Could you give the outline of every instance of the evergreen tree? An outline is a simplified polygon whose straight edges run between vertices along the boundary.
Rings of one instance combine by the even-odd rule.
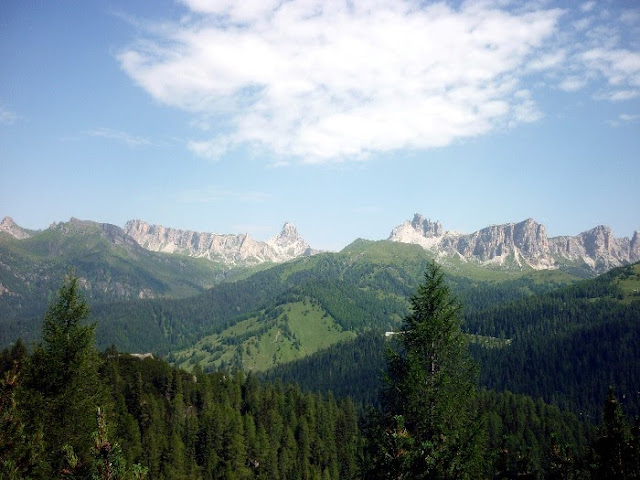
[[[603,406],[603,422],[599,429],[599,434],[594,447],[597,462],[595,473],[595,478],[602,479],[617,479],[638,478],[640,474],[640,466],[637,462],[637,456],[633,450],[633,441],[630,428],[625,418],[620,405],[616,397],[614,389],[610,387]]]
[[[145,478],[147,474],[147,469],[137,464],[127,467],[123,453],[119,443],[110,441],[108,437],[106,421],[102,409],[97,408],[97,419],[98,429],[94,434],[94,478],[101,480],[141,480]]]
[[[53,474],[60,471],[63,466],[62,448],[72,449],[78,460],[78,468],[87,468],[91,462],[92,433],[95,428],[93,413],[104,401],[103,389],[99,377],[100,358],[94,346],[96,325],[84,323],[89,314],[89,308],[79,291],[78,278],[68,275],[59,291],[58,297],[50,306],[45,315],[42,331],[42,343],[37,346],[27,365],[25,375],[25,394],[29,399],[28,406],[34,429],[43,427],[45,448],[48,454],[47,462]]]
[[[387,359],[388,367],[383,392],[383,414],[367,427],[367,433],[376,436],[367,438],[364,469],[366,478],[471,478],[479,476],[480,462],[481,427],[474,407],[475,385],[475,369],[468,352],[465,338],[461,331],[461,306],[451,294],[439,266],[432,262],[425,273],[424,280],[411,300],[412,312],[406,317],[401,332],[396,336],[400,348],[388,350]]]
[[[0,379],[0,479],[15,480],[26,478],[30,478],[32,473],[37,473],[39,463],[42,457],[42,436],[40,431],[35,435],[25,435],[25,421],[15,393],[19,385],[18,367],[16,363],[13,368],[4,372],[4,377]]]

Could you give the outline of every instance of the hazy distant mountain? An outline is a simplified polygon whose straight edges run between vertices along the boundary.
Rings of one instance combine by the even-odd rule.
[[[636,231],[632,238],[615,239],[609,226],[599,226],[575,236],[548,237],[544,226],[530,219],[521,222],[490,226],[470,234],[462,234],[445,230],[440,222],[433,222],[416,213],[412,221],[407,221],[393,229],[389,237],[390,241],[415,244],[433,252],[441,259],[452,258],[508,268],[519,268],[528,267],[538,270],[550,269],[585,270],[594,273],[602,273],[612,268],[640,260],[640,234]]]
[[[38,231],[27,230],[20,227],[7,216],[0,225],[0,320],[35,315],[41,317],[48,301],[59,287],[65,275],[72,269],[79,278],[86,295],[92,304],[138,298],[179,297],[197,294],[228,278],[228,269],[223,265],[203,260],[151,252],[139,246],[136,241],[117,226],[72,218],[69,222],[53,223],[49,228]]]
[[[8,234],[17,239],[22,239],[29,238],[34,232],[30,230],[23,228],[16,224],[12,218],[7,216],[0,223],[0,232],[4,232]]]
[[[299,234],[294,226],[289,223],[285,223],[280,233],[267,241],[263,242],[256,240],[249,234],[222,234],[182,230],[156,225],[152,225],[140,220],[131,220],[125,224],[125,232],[137,241],[144,248],[155,252],[176,253],[189,256],[205,258],[228,265],[254,265],[266,262],[281,262],[316,253]]]

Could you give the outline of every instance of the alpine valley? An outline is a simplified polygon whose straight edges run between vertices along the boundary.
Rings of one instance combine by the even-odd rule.
[[[561,425],[570,448],[582,448],[593,439],[593,423],[598,423],[603,399],[612,384],[626,414],[640,415],[640,241],[638,231],[630,238],[615,238],[607,226],[598,226],[572,237],[548,238],[544,225],[531,220],[487,227],[469,235],[445,231],[442,224],[417,215],[393,229],[387,240],[355,240],[339,252],[323,252],[312,248],[290,223],[285,223],[280,233],[264,243],[246,234],[218,234],[179,230],[135,220],[119,226],[72,218],[38,231],[21,228],[7,216],[0,225],[0,348],[17,349],[19,337],[29,345],[39,340],[44,314],[65,276],[72,273],[91,308],[90,320],[97,325],[97,347],[123,370],[109,381],[123,389],[146,388],[147,396],[158,388],[158,399],[149,402],[166,402],[180,391],[180,401],[187,403],[187,386],[209,372],[221,386],[227,372],[252,372],[246,382],[236,375],[238,396],[247,394],[251,382],[298,384],[295,388],[342,399],[349,397],[359,406],[378,403],[387,346],[397,341],[396,333],[410,311],[410,300],[434,260],[444,269],[446,283],[464,307],[463,331],[479,369],[479,378],[491,449],[505,453],[491,458],[493,468],[507,458],[514,472],[546,472],[553,467],[541,452],[552,447],[550,425]],[[152,368],[151,364],[112,356],[114,351],[138,354],[138,358],[161,357],[177,369],[166,374],[167,363],[153,363],[157,380],[134,379],[136,368]],[[228,400],[243,413],[242,400]]]

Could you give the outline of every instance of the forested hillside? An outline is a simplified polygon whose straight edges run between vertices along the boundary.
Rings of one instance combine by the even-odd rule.
[[[32,232],[29,238],[17,239],[5,232],[0,232],[0,345],[6,345],[20,336],[27,341],[38,338],[41,316],[49,301],[54,297],[62,278],[71,270],[80,278],[83,292],[93,305],[143,298],[176,298],[196,295],[228,278],[237,278],[245,273],[243,269],[232,272],[222,265],[206,260],[152,252],[144,249],[116,226],[73,219],[69,222],[57,224],[44,231]]]
[[[226,367],[258,372],[281,366],[267,375],[295,381],[305,388],[351,394],[356,401],[374,401],[385,331],[394,331],[408,312],[408,302],[431,255],[416,245],[358,240],[338,253],[326,253],[278,265],[231,282],[224,282],[199,295],[182,299],[144,299],[106,303],[81,280],[80,286],[92,303],[92,317],[97,323],[97,339],[100,349],[114,344],[119,350],[133,352],[155,352],[188,369],[198,364],[207,372]],[[450,287],[465,306],[465,330],[473,336],[472,355],[483,364],[480,380],[485,387],[534,395],[593,418],[599,409],[599,401],[609,384],[616,384],[627,412],[638,413],[637,385],[633,383],[638,376],[638,304],[636,276],[638,266],[624,268],[565,289],[577,279],[557,271],[504,271],[460,262],[444,270]],[[53,272],[61,272],[64,259],[95,258],[85,265],[104,269],[105,257],[113,264],[127,265],[112,242],[105,239],[105,231],[94,225],[78,225],[95,244],[94,254],[65,243],[66,236],[54,229],[46,232],[49,237],[33,237],[20,242],[33,242],[31,251],[58,252],[61,256],[56,268],[42,278],[53,285]],[[0,337],[5,347],[21,337],[28,342],[38,337],[41,314],[34,311],[46,298],[30,304],[25,297],[2,296],[3,308],[11,314],[2,318]],[[304,375],[321,367],[329,376]],[[133,262],[129,268],[142,278],[140,271]],[[19,298],[20,306],[11,304]]]
[[[377,417],[343,395],[313,393],[295,384],[261,380],[250,373],[221,371],[206,374],[199,366],[188,372],[153,358],[140,359],[110,348],[99,354],[94,345],[95,328],[75,277],[65,283],[46,314],[42,330],[43,342],[30,354],[21,342],[0,353],[0,473],[3,478],[31,478],[170,479],[347,479],[366,478],[376,462],[387,462],[386,457],[372,458],[371,446],[391,436],[405,448],[415,449],[410,430],[380,431],[375,423]],[[470,474],[470,478],[604,478],[603,474],[612,470],[617,478],[634,478],[640,470],[636,453],[640,439],[640,427],[630,428],[612,391],[604,395],[603,424],[596,430],[586,419],[525,395],[481,390],[466,399],[469,408],[480,413],[473,422],[482,439],[472,465],[459,464],[454,472]],[[371,364],[369,353],[362,351],[363,357],[353,358],[354,367]],[[316,370],[315,377],[343,377],[329,368]],[[414,453],[400,449],[399,460],[413,458]],[[448,397],[438,395],[438,386],[432,396],[439,403]],[[390,369],[390,379],[400,378]],[[409,420],[412,410],[402,413]],[[617,451],[622,463],[615,463]]]
[[[235,282],[225,282],[198,296],[187,299],[142,300],[94,306],[94,317],[98,322],[98,343],[104,348],[112,343],[126,351],[180,352],[175,356],[184,366],[196,364],[220,366],[222,360],[238,365],[238,355],[232,352],[240,345],[245,352],[250,345],[244,340],[234,339],[234,325],[244,321],[244,327],[273,335],[273,321],[279,322],[284,330],[296,331],[296,323],[311,326],[315,313],[307,320],[312,310],[295,306],[307,302],[315,308],[316,313],[341,331],[359,333],[378,328],[393,330],[407,312],[408,300],[431,257],[421,247],[387,242],[357,241],[339,253],[326,253],[275,266]],[[447,273],[452,287],[469,309],[476,309],[550,290],[577,279],[560,272],[507,272],[474,266],[467,266]],[[318,347],[297,342],[293,337],[289,337],[288,350],[299,343],[299,358]],[[243,354],[241,361],[255,365],[255,356]],[[258,369],[274,366],[271,358]],[[297,317],[290,312],[289,307],[300,313]],[[336,335],[335,342],[343,338]]]
[[[603,397],[610,385],[614,385],[626,412],[633,416],[640,412],[640,294],[640,263],[613,270],[599,277],[543,295],[531,296],[514,302],[478,310],[465,308],[464,330],[472,334],[470,348],[474,357],[480,364],[480,384],[486,388],[502,391],[506,390],[543,398],[547,402],[559,405],[597,422]],[[383,331],[377,329],[350,341],[335,345],[305,359],[275,368],[266,373],[266,378],[298,383],[303,388],[315,391],[332,391],[370,402],[375,400],[375,393],[379,387],[379,373],[384,365],[385,336]],[[320,378],[311,373],[319,370],[332,372],[330,376]]]
[[[57,283],[71,266],[80,279],[83,290],[91,302],[94,316],[98,323],[98,344],[103,348],[113,344],[125,351],[152,351],[164,354],[186,348],[197,348],[199,361],[204,364],[221,365],[206,349],[218,351],[215,339],[205,340],[199,347],[194,344],[208,335],[221,334],[238,322],[272,316],[272,310],[286,304],[308,301],[316,305],[323,316],[343,330],[358,333],[371,328],[393,329],[407,312],[407,300],[432,255],[417,246],[383,241],[375,242],[358,240],[338,253],[326,253],[275,266],[253,274],[243,269],[225,272],[209,261],[149,252],[134,244],[115,227],[89,222],[75,221],[19,241],[2,233],[0,281],[6,290],[0,297],[0,345],[6,346],[20,336],[27,342],[38,338],[41,312],[55,291]],[[510,272],[462,264],[449,268],[449,281],[470,310],[549,290],[577,279],[561,272]],[[213,289],[185,299],[171,297],[198,291],[208,285],[216,285]],[[227,361],[233,356],[227,348],[223,354]],[[300,345],[310,351],[316,351],[313,345]],[[192,350],[181,354],[180,358],[194,354]],[[303,317],[292,320],[309,324]],[[260,368],[274,366],[268,362]]]
[[[615,386],[625,411],[635,416],[640,413],[640,263],[615,269],[595,279],[542,296],[531,297],[508,305],[492,307],[482,312],[469,313],[466,326],[470,331],[512,339],[508,349],[473,349],[482,366],[481,382],[489,388],[506,389],[544,398],[544,399],[596,419],[599,409],[595,399],[600,399],[610,384]]]

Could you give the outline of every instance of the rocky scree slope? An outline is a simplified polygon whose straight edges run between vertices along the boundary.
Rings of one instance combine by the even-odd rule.
[[[637,230],[631,238],[615,238],[610,228],[602,225],[573,236],[548,237],[545,226],[530,219],[521,222],[489,226],[470,234],[462,234],[445,230],[439,221],[434,222],[419,214],[415,214],[413,219],[394,228],[389,237],[390,241],[415,244],[435,253],[439,258],[456,257],[464,261],[474,261],[482,264],[513,268],[529,267],[538,270],[580,268],[592,274],[597,274],[625,264],[640,261],[640,234]]]

